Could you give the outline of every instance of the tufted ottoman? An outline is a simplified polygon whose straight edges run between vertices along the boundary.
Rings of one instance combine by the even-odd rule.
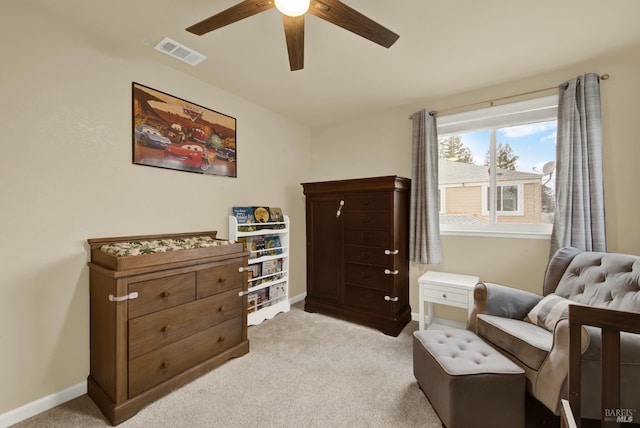
[[[448,428],[515,428],[524,427],[525,417],[525,378],[523,370],[469,330],[424,330],[414,332],[413,349],[413,371],[418,383],[443,423]]]

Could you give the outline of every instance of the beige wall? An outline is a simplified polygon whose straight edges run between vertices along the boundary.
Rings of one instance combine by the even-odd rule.
[[[441,109],[555,86],[577,75],[590,72],[610,74],[611,78],[601,85],[604,134],[604,161],[608,250],[640,254],[640,224],[637,220],[637,214],[640,210],[640,199],[635,197],[640,179],[640,169],[637,165],[640,154],[640,47],[633,47],[547,74],[497,85],[472,92],[429,100],[426,94],[416,94],[416,98],[425,97],[415,104],[396,108],[312,132],[312,178],[317,180],[347,178],[393,174],[410,176],[411,142],[411,122],[407,116],[422,108]],[[549,250],[549,240],[443,236],[444,263],[431,266],[412,265],[410,299],[414,314],[418,311],[417,277],[428,269],[480,275],[483,280],[504,283],[526,290],[541,292],[542,281]],[[436,316],[447,316],[453,311],[442,307],[436,307]],[[458,320],[464,320],[464,312],[456,311],[452,316]]]
[[[16,2],[9,16],[3,16],[0,30],[3,40],[12,40],[18,33],[23,38],[4,47],[0,85],[0,128],[2,132],[0,163],[0,294],[0,414],[86,381],[89,371],[88,238],[154,233],[218,230],[221,237],[227,237],[227,219],[232,205],[279,205],[292,220],[291,265],[291,295],[305,293],[304,203],[300,185],[309,167],[309,129],[221,90],[198,81],[160,64],[128,56],[125,47],[89,45],[83,36],[35,14]],[[238,118],[238,178],[216,177],[133,165],[131,161],[131,84],[133,80]]]

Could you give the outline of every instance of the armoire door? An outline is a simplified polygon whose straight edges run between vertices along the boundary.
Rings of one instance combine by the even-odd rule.
[[[342,271],[342,216],[340,211],[340,198],[335,195],[323,196],[319,195],[307,198],[307,273],[308,279],[307,300],[331,303],[340,303],[342,291],[341,279]]]

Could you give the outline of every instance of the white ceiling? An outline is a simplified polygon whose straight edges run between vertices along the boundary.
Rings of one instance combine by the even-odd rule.
[[[149,57],[309,126],[318,127],[370,112],[434,97],[444,96],[555,70],[640,41],[640,1],[636,0],[394,0],[342,0],[348,5],[401,35],[389,50],[311,15],[306,16],[305,69],[290,72],[280,13],[274,9],[201,36],[186,32],[184,28],[240,2],[234,0],[22,0],[30,3],[33,11],[39,10],[66,27],[79,32],[86,41],[104,49],[116,49],[134,57]],[[194,67],[155,51],[152,47],[166,36],[208,56],[207,60]]]

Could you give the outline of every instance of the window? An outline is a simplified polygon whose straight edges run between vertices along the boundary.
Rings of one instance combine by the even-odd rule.
[[[439,153],[439,202],[441,231],[445,233],[483,234],[490,233],[530,236],[545,236],[550,234],[555,212],[555,159],[557,96],[548,97],[438,117]]]

